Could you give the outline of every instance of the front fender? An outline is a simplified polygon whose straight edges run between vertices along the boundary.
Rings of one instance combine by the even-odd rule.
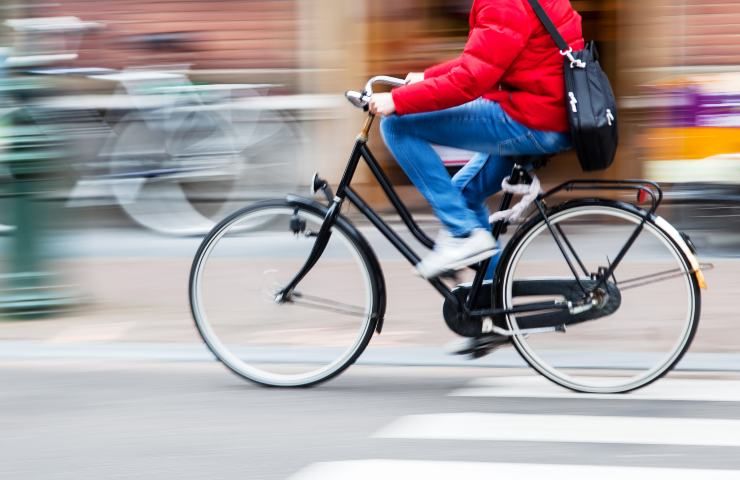
[[[377,319],[376,332],[381,334],[387,305],[386,286],[384,276],[380,264],[374,251],[367,240],[357,228],[344,216],[339,214],[336,221],[346,232],[368,262],[373,281],[377,287],[374,292],[373,302],[377,307]],[[295,195],[287,195],[286,200],[289,204],[294,205],[324,216],[328,214],[330,208],[314,199]]]

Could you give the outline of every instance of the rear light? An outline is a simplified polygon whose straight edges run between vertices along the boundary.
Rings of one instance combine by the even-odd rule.
[[[652,196],[649,190],[648,191],[646,187],[642,187],[638,190],[637,195],[637,200],[638,204],[642,204],[652,200]]]

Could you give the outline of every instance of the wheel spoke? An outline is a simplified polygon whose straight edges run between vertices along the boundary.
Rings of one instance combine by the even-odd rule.
[[[692,274],[692,272],[686,271],[679,269],[674,269],[628,279],[621,281],[617,284],[621,292],[643,286],[646,286]]]
[[[362,318],[367,315],[362,307],[342,303],[337,301],[316,296],[308,295],[298,292],[293,292],[289,301],[289,303],[305,306],[309,308],[320,309],[337,313],[342,313]]]

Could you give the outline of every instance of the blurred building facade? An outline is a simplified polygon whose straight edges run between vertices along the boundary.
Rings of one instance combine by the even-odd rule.
[[[79,65],[116,68],[162,63],[180,63],[223,80],[279,82],[283,93],[334,94],[360,86],[367,77],[376,74],[402,75],[456,55],[465,43],[470,0],[379,0],[351,2],[344,0],[154,0],[66,0],[50,6],[47,2],[25,3],[24,14],[30,16],[75,15],[84,20],[103,22],[107,27],[88,36],[82,44]],[[599,41],[603,62],[623,100],[621,160],[603,176],[628,177],[644,175],[645,159],[679,161],[740,152],[740,145],[736,145],[733,121],[707,131],[699,122],[676,125],[677,99],[655,93],[662,88],[705,82],[717,86],[717,78],[703,75],[721,74],[725,97],[731,99],[740,94],[740,87],[732,75],[740,64],[740,43],[735,40],[740,17],[740,4],[733,0],[717,0],[710,3],[693,0],[627,2],[619,0],[572,0],[573,6],[583,14],[585,36]],[[327,105],[332,115],[320,115],[323,123],[308,131],[317,142],[310,154],[316,168],[335,176],[342,171],[345,152],[360,119],[350,110]],[[576,161],[571,157],[551,169],[553,179],[578,173]],[[732,117],[735,102],[728,100],[722,118]],[[686,140],[676,141],[676,135],[683,135]],[[719,140],[707,143],[708,136]]]
[[[299,12],[295,0],[244,1],[226,0],[193,1],[183,0],[152,1],[140,0],[101,1],[96,0],[67,0],[53,6],[42,5],[28,10],[32,16],[70,15],[89,21],[104,22],[105,28],[86,36],[80,51],[80,64],[118,68],[177,61],[188,64],[194,69],[243,69],[266,68],[284,69],[297,68],[299,61],[298,33]]]

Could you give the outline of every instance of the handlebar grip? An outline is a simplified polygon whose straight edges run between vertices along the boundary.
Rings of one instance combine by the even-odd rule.
[[[346,91],[345,96],[355,107],[364,109],[366,112],[368,109],[368,104],[373,94],[373,85],[377,83],[385,84],[398,87],[398,86],[402,86],[408,83],[403,79],[387,76],[377,76],[370,79],[367,83],[363,92],[351,91]]]

